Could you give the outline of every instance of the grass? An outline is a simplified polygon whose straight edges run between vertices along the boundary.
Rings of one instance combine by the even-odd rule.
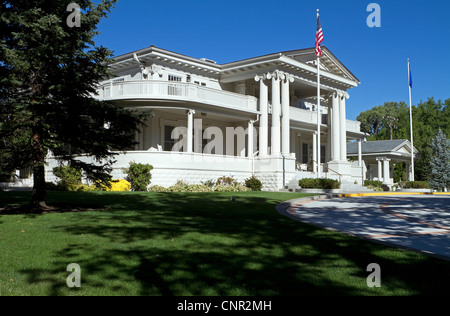
[[[232,193],[86,193],[50,192],[49,201],[104,207],[102,211],[37,215],[0,215],[0,295],[406,295],[447,295],[450,282],[450,263],[416,253],[382,246],[345,235],[316,228],[279,215],[273,207],[280,202],[301,196],[301,194],[256,192]],[[377,263],[381,266],[382,288],[370,288],[366,285],[367,267],[370,263]],[[81,266],[81,289],[67,288],[66,279],[70,273],[65,270],[71,262]],[[29,192],[0,192],[0,205],[21,203],[30,199]],[[229,200],[231,196],[237,196],[235,203]]]

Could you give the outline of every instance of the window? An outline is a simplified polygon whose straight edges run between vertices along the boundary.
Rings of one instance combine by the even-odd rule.
[[[194,81],[194,85],[195,84],[203,86],[206,86],[206,83],[197,81]]]
[[[169,84],[168,87],[168,95],[173,95],[178,96],[182,95],[182,88],[180,85],[174,84]],[[171,82],[181,82],[182,80],[183,79],[179,76],[177,76],[169,74],[168,77],[168,81]]]
[[[302,146],[302,163],[308,163],[308,145],[307,143],[303,143]]]
[[[168,81],[177,82],[181,82],[182,80],[183,79],[179,76],[169,74],[168,77]]]
[[[166,151],[172,151],[172,149],[175,144],[176,140],[175,140],[171,138],[174,127],[172,126],[168,126],[166,125],[164,129],[164,143],[163,150]]]

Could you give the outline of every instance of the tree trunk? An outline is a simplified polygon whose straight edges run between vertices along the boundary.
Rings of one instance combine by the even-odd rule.
[[[34,177],[34,184],[32,194],[32,199],[31,203],[33,208],[38,208],[42,209],[47,207],[46,200],[45,175],[45,152],[42,143],[41,134],[38,130],[33,133],[33,145],[34,165],[33,169]]]
[[[34,175],[34,184],[32,194],[32,207],[41,209],[47,207],[46,200],[45,176],[45,168],[44,164],[39,166],[35,166],[33,169]]]

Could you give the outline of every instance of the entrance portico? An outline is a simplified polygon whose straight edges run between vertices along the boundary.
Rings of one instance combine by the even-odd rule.
[[[413,151],[414,158],[418,152],[416,148],[412,148],[410,142],[404,139],[400,139],[398,140],[372,141],[368,141],[357,143],[347,143],[348,155],[350,157],[361,157],[363,168],[364,179],[381,181],[385,184],[390,186],[394,184],[393,168],[396,163],[405,163],[406,169],[406,179],[411,180],[411,151]]]

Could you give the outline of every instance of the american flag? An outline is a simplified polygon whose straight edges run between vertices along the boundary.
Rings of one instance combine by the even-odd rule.
[[[317,13],[317,26],[316,37],[316,41],[315,50],[317,57],[321,57],[322,53],[321,54],[321,49],[320,45],[323,41],[324,40],[323,36],[323,32],[320,21],[319,13]]]

